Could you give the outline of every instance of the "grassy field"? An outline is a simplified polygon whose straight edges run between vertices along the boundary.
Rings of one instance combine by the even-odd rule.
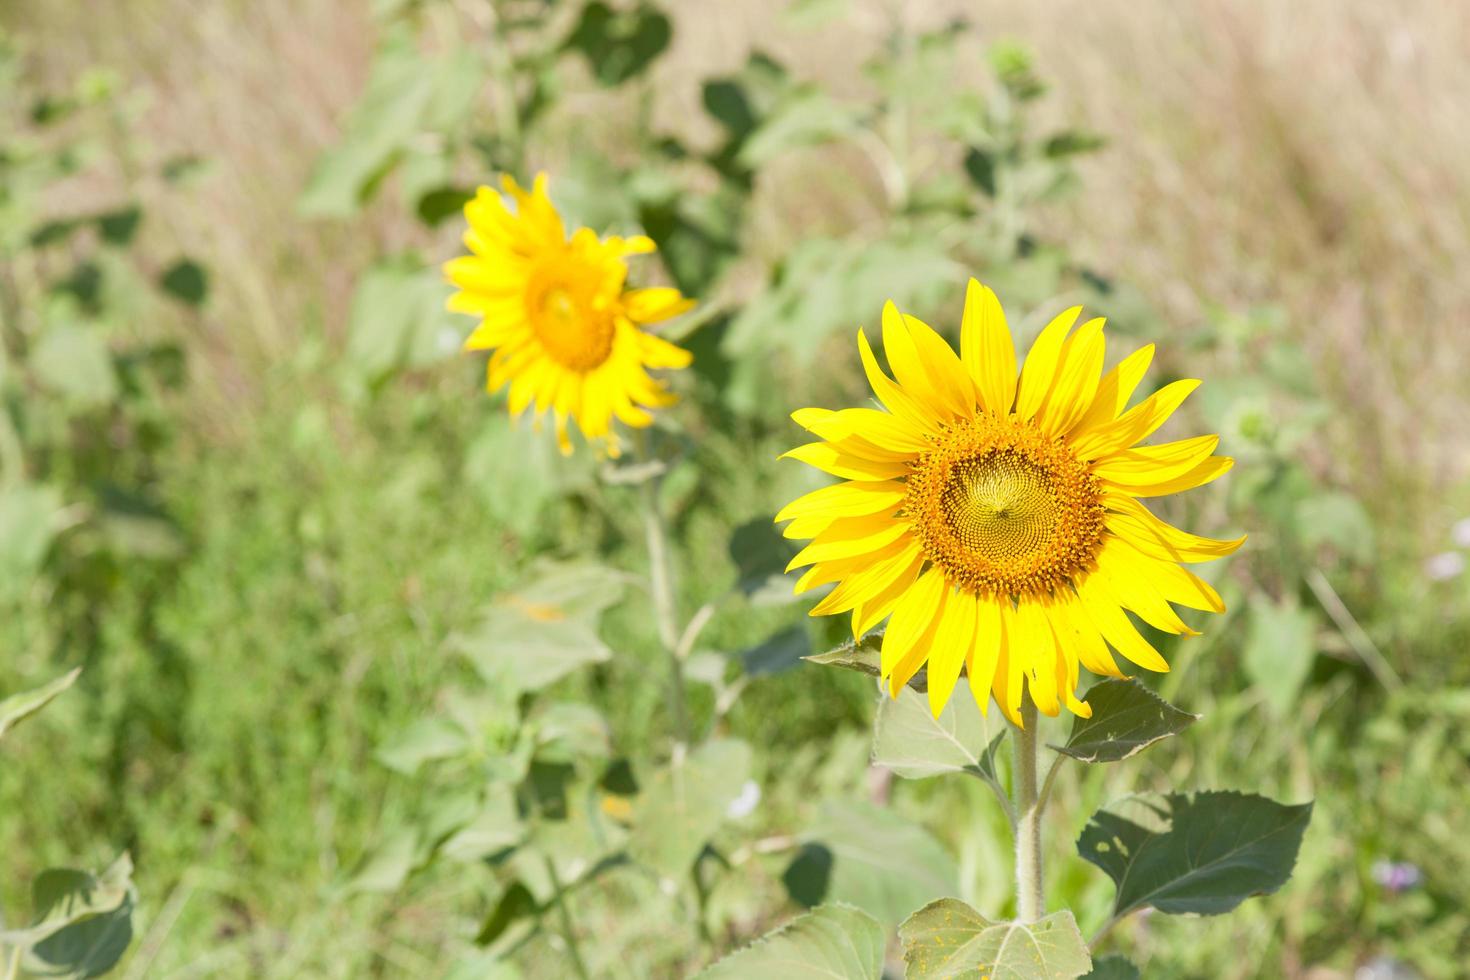
[[[1158,693],[1203,719],[1130,770],[1069,773],[1049,831],[1062,851],[1094,807],[1137,788],[1214,786],[1317,804],[1292,882],[1225,918],[1146,916],[1119,929],[1118,946],[1159,977],[1458,978],[1470,960],[1470,849],[1459,826],[1470,807],[1470,572],[1470,453],[1470,276],[1469,9],[1435,2],[923,3],[780,4],[736,4],[668,3],[673,39],[644,73],[604,86],[573,53],[560,57],[551,105],[517,149],[528,166],[612,199],[638,196],[654,133],[710,154],[727,136],[700,89],[766,51],[800,84],[877,113],[878,153],[861,140],[809,140],[730,177],[672,158],[655,174],[691,194],[741,193],[736,242],[698,298],[721,314],[687,340],[697,366],[678,382],[687,453],[665,483],[688,614],[738,584],[728,537],[816,484],[776,455],[798,442],[790,408],[857,403],[863,389],[851,328],[878,321],[877,303],[829,324],[794,301],[790,255],[812,240],[888,248],[901,221],[912,264],[952,261],[1050,313],[1084,296],[1127,341],[1160,343],[1152,381],[1206,378],[1190,430],[1220,432],[1238,464],[1224,486],[1165,510],[1206,534],[1250,534],[1246,549],[1211,575],[1232,609],[1171,649]],[[495,595],[529,579],[539,558],[589,558],[642,574],[646,566],[634,488],[603,484],[588,453],[567,460],[483,395],[480,359],[451,354],[470,321],[428,322],[412,340],[375,340],[355,299],[360,282],[393,260],[428,269],[456,254],[461,223],[417,218],[401,163],[349,213],[307,214],[302,202],[324,155],[341,145],[394,17],[411,17],[417,51],[495,50],[510,4],[334,2],[133,0],[127,3],[0,3],[0,26],[22,53],[5,95],[15,134],[36,129],[30,106],[102,66],[116,89],[89,129],[85,163],[34,191],[36,223],[137,203],[143,216],[122,260],[138,283],[96,302],[121,381],[107,405],[42,382],[5,390],[23,431],[27,475],[58,489],[56,533],[36,560],[0,566],[0,694],[83,665],[79,686],[6,744],[0,776],[0,910],[22,919],[34,873],[57,863],[100,867],[126,847],[137,865],[136,937],[116,975],[134,977],[572,976],[556,936],[532,938],[494,975],[473,941],[499,901],[493,877],[435,863],[385,889],[363,886],[362,863],[464,775],[386,767],[379,752],[426,714],[451,710],[476,674],[456,651]],[[723,843],[789,840],[830,800],[880,803],[931,832],[951,858],[961,896],[999,911],[1011,884],[1004,823],[979,785],[885,780],[866,765],[874,698],[865,678],[806,666],[750,679],[726,715],[717,686],[692,688],[693,717],[753,746],[759,806]],[[713,933],[690,945],[685,900],[632,873],[578,893],[576,909],[594,976],[683,976],[792,915],[788,848],[756,851],[700,905]],[[1056,164],[1066,192],[981,204],[942,221],[909,205],[966,168],[952,132],[935,130],[938,91],[995,87],[987,47],[1002,39],[1024,47],[1046,89],[1027,125],[1098,133],[1102,147]],[[642,756],[669,734],[662,666],[647,596],[635,588],[601,623],[613,657],[553,689],[603,713],[615,755]],[[504,139],[505,64],[491,54],[490,78],[454,126],[420,125],[403,157],[446,150],[448,181],[491,183],[480,147]],[[741,598],[716,613],[700,647],[731,654],[802,622],[816,650],[840,643],[847,626]],[[921,38],[963,15],[951,76],[892,99],[860,64],[927,65]],[[4,252],[7,297],[52,296],[42,284],[93,245],[31,243]],[[1051,865],[1051,892],[1094,925],[1105,916],[1111,887],[1078,860]],[[916,246],[932,229],[987,222],[1005,206],[1025,231],[1013,241]],[[911,304],[954,337],[963,278],[916,282]],[[167,285],[180,255],[207,272],[203,296]],[[1041,274],[1034,242],[1060,257],[1062,272]],[[552,3],[548,32],[564,32],[576,13]],[[1416,868],[1412,885],[1384,884],[1389,864]],[[775,296],[792,319],[745,314]],[[7,328],[28,337],[30,312],[6,309]]]

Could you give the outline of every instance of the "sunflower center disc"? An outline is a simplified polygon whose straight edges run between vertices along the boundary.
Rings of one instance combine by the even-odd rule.
[[[548,355],[566,368],[576,372],[587,372],[602,364],[610,354],[614,335],[613,319],[606,308],[587,289],[578,287],[576,278],[533,277],[527,289],[527,310],[537,338]]]
[[[1061,440],[1048,440],[1036,425],[984,414],[950,427],[934,449],[919,458],[909,479],[905,510],[921,540],[927,558],[943,570],[951,583],[979,595],[1036,596],[1051,592],[1091,566],[1102,538],[1104,517],[1099,483]]]

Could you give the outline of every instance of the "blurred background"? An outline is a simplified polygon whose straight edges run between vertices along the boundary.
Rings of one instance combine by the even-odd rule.
[[[1223,485],[1160,508],[1193,531],[1251,540],[1214,578],[1231,608],[1196,641],[1169,646],[1159,693],[1204,720],[1123,772],[1077,773],[1049,821],[1061,849],[1097,803],[1150,784],[1251,789],[1317,808],[1291,883],[1218,919],[1146,917],[1117,932],[1148,977],[1461,978],[1470,959],[1470,571],[1470,167],[1470,7],[1433,1],[970,2],[599,0],[133,0],[0,3],[0,694],[85,666],[78,688],[9,744],[0,769],[0,908],[20,919],[34,872],[71,859],[97,867],[131,848],[141,897],[133,946],[118,976],[567,976],[552,939],[533,936],[506,950],[507,875],[488,861],[428,861],[393,847],[467,777],[392,750],[404,730],[455,705],[476,680],[460,649],[490,600],[548,556],[644,567],[632,489],[601,484],[590,452],[568,458],[482,393],[482,360],[457,352],[472,323],[445,313],[438,264],[457,253],[464,197],[499,172],[551,174],[551,197],[574,222],[655,237],[661,254],[634,267],[637,281],[678,283],[702,308],[672,327],[697,358],[676,382],[686,455],[665,486],[693,606],[746,582],[742,545],[814,477],[774,458],[798,439],[788,411],[865,397],[852,335],[891,297],[955,338],[966,275],[997,289],[1024,344],[1059,309],[1080,302],[1110,318],[1110,359],[1156,340],[1152,386],[1184,375],[1206,379],[1178,431],[1218,431],[1239,464]],[[808,621],[804,607],[747,590],[713,621],[695,717],[749,741],[758,800],[737,817],[731,840],[791,840],[831,801],[877,799],[923,834],[955,892],[998,914],[1011,888],[1004,822],[981,790],[940,781],[872,785],[866,769],[872,686],[793,661],[843,639],[844,623]],[[600,976],[683,976],[801,907],[792,853],[772,846],[708,896],[706,945],[689,946],[676,899],[617,876],[578,895]],[[634,592],[601,625],[612,659],[558,682],[560,694],[598,709],[607,756],[637,756],[667,731],[647,598]],[[1103,877],[1075,861],[1053,863],[1051,893],[1095,927],[1111,895]]]

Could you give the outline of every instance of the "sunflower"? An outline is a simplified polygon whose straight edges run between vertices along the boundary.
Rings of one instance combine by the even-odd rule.
[[[481,317],[481,323],[464,344],[466,351],[490,350],[486,387],[492,393],[509,384],[508,411],[517,416],[533,404],[537,418],[549,410],[555,418],[558,443],[563,453],[571,452],[566,421],[573,419],[587,440],[603,443],[610,455],[618,455],[618,440],[612,425],[614,417],[635,428],[652,424],[651,410],[675,401],[665,384],[649,375],[650,369],[687,367],[690,353],[642,329],[684,312],[695,304],[671,287],[628,289],[626,256],[654,251],[654,243],[645,236],[599,238],[590,228],[578,228],[570,237],[547,193],[547,177],[539,173],[529,193],[508,175],[501,182],[517,208],[512,213],[498,193],[484,186],[463,208],[469,226],[463,240],[472,254],[450,260],[443,269],[457,291],[448,302],[449,309]]]
[[[1140,500],[1201,486],[1228,471],[1234,460],[1216,455],[1217,435],[1140,447],[1200,383],[1176,380],[1129,409],[1127,405],[1151,361],[1153,345],[1134,351],[1104,376],[1104,320],[1092,319],[1073,330],[1082,308],[1069,308],[1040,331],[1020,370],[1001,306],[993,291],[971,279],[963,315],[959,356],[934,329],[888,304],[883,311],[881,340],[893,378],[881,369],[862,329],[857,337],[863,368],[883,408],[802,409],[792,417],[820,439],[785,454],[845,481],[799,497],[779,513],[787,537],[812,539],[787,569],[810,566],[796,585],[797,592],[836,582],[811,615],[851,613],[855,637],[889,619],[881,641],[881,673],[893,696],[926,664],[929,707],[938,717],[964,671],[983,711],[992,696],[1017,725],[1024,690],[1043,713],[1055,716],[1062,705],[1086,718],[1092,710],[1075,696],[1081,666],[1099,675],[1122,676],[1113,652],[1144,669],[1167,672],[1168,665],[1127,614],[1167,633],[1195,635],[1170,604],[1218,612],[1225,608],[1214,588],[1180,565],[1227,556],[1245,540],[1212,540],[1184,532],[1155,517]]]

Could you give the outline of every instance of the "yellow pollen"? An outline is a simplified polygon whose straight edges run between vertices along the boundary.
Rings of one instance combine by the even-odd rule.
[[[525,299],[528,318],[542,347],[551,358],[573,372],[586,373],[604,363],[611,352],[614,336],[614,319],[607,304],[599,302],[591,283],[596,283],[594,270],[565,270],[563,260],[546,275],[533,275],[528,282]],[[567,275],[567,271],[582,272],[580,276]]]
[[[1092,565],[1103,535],[1104,515],[1099,482],[1061,440],[1048,439],[1035,424],[983,413],[975,419],[958,422],[946,430],[933,449],[919,457],[909,478],[904,513],[912,522],[927,557],[954,584],[979,596],[1040,596],[1061,587]]]

